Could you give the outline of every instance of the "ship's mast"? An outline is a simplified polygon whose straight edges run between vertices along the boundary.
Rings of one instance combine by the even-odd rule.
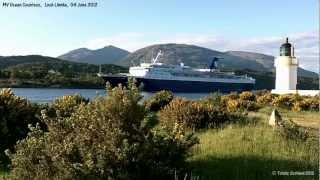
[[[155,59],[154,57],[152,60],[152,64],[155,64],[158,60],[159,57],[163,55],[162,51],[160,50],[157,55]]]

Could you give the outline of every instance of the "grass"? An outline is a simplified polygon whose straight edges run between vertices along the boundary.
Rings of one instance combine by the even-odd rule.
[[[284,118],[292,119],[294,121],[298,124],[302,126],[314,129],[318,129],[320,126],[320,113],[318,112],[294,112],[286,110],[281,110],[281,114],[282,113]]]
[[[198,175],[202,179],[257,179],[261,180],[266,179],[318,179],[318,169],[319,146],[317,138],[311,138],[305,142],[294,140],[287,140],[280,137],[272,128],[268,126],[268,118],[272,110],[271,108],[265,108],[257,112],[248,114],[250,122],[245,125],[230,125],[225,128],[208,130],[197,134],[201,143],[193,148],[193,156],[188,160],[194,169],[193,174]],[[310,112],[294,113],[284,110],[280,110],[281,115],[285,118],[294,118],[293,120],[308,127],[313,127],[320,122],[320,116],[315,113]],[[297,171],[314,171],[315,176],[273,176],[272,171],[280,171],[284,172]],[[307,120],[310,118],[310,122]],[[315,133],[313,136],[317,136]]]

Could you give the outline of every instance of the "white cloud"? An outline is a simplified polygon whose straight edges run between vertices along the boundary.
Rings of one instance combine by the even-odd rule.
[[[95,39],[85,44],[86,47],[93,49],[101,48],[108,45],[112,45],[132,51],[154,44],[171,43],[180,43],[197,45],[215,50],[224,51],[235,50],[244,51],[248,51],[267,54],[277,56],[279,52],[279,46],[285,41],[285,37],[278,37],[248,38],[249,39],[241,38],[236,39],[234,38],[224,37],[219,35],[199,34],[178,34],[168,35],[133,33],[124,33],[108,37]],[[294,43],[296,55],[300,60],[300,65],[302,67],[315,72],[319,72],[319,37],[317,31],[309,31],[311,32],[306,32],[290,34],[288,35],[290,42]]]

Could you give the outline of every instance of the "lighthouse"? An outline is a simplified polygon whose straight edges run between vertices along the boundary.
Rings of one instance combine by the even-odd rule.
[[[290,44],[288,38],[286,38],[286,42],[280,46],[280,55],[275,59],[276,77],[275,89],[283,91],[288,90],[296,90],[297,88],[297,79],[298,61],[294,54],[294,49],[293,45]]]
[[[276,71],[275,85],[275,89],[272,90],[271,93],[276,94],[295,94],[311,96],[320,95],[320,90],[297,90],[297,78],[298,64],[298,60],[295,56],[294,49],[294,45],[290,44],[288,38],[286,38],[286,42],[281,45],[280,50],[280,54],[279,56],[275,58],[274,64]]]

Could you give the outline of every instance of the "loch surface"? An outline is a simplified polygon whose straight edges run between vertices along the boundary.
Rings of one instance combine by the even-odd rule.
[[[50,103],[57,98],[62,96],[67,95],[79,94],[91,100],[98,96],[105,96],[107,92],[103,89],[65,89],[43,88],[13,88],[15,95],[27,98],[29,100],[32,102],[43,103]],[[175,96],[183,97],[189,99],[198,99],[203,98],[209,95],[209,93],[175,93]],[[147,99],[151,97],[155,93],[146,92],[142,92],[144,99]]]

